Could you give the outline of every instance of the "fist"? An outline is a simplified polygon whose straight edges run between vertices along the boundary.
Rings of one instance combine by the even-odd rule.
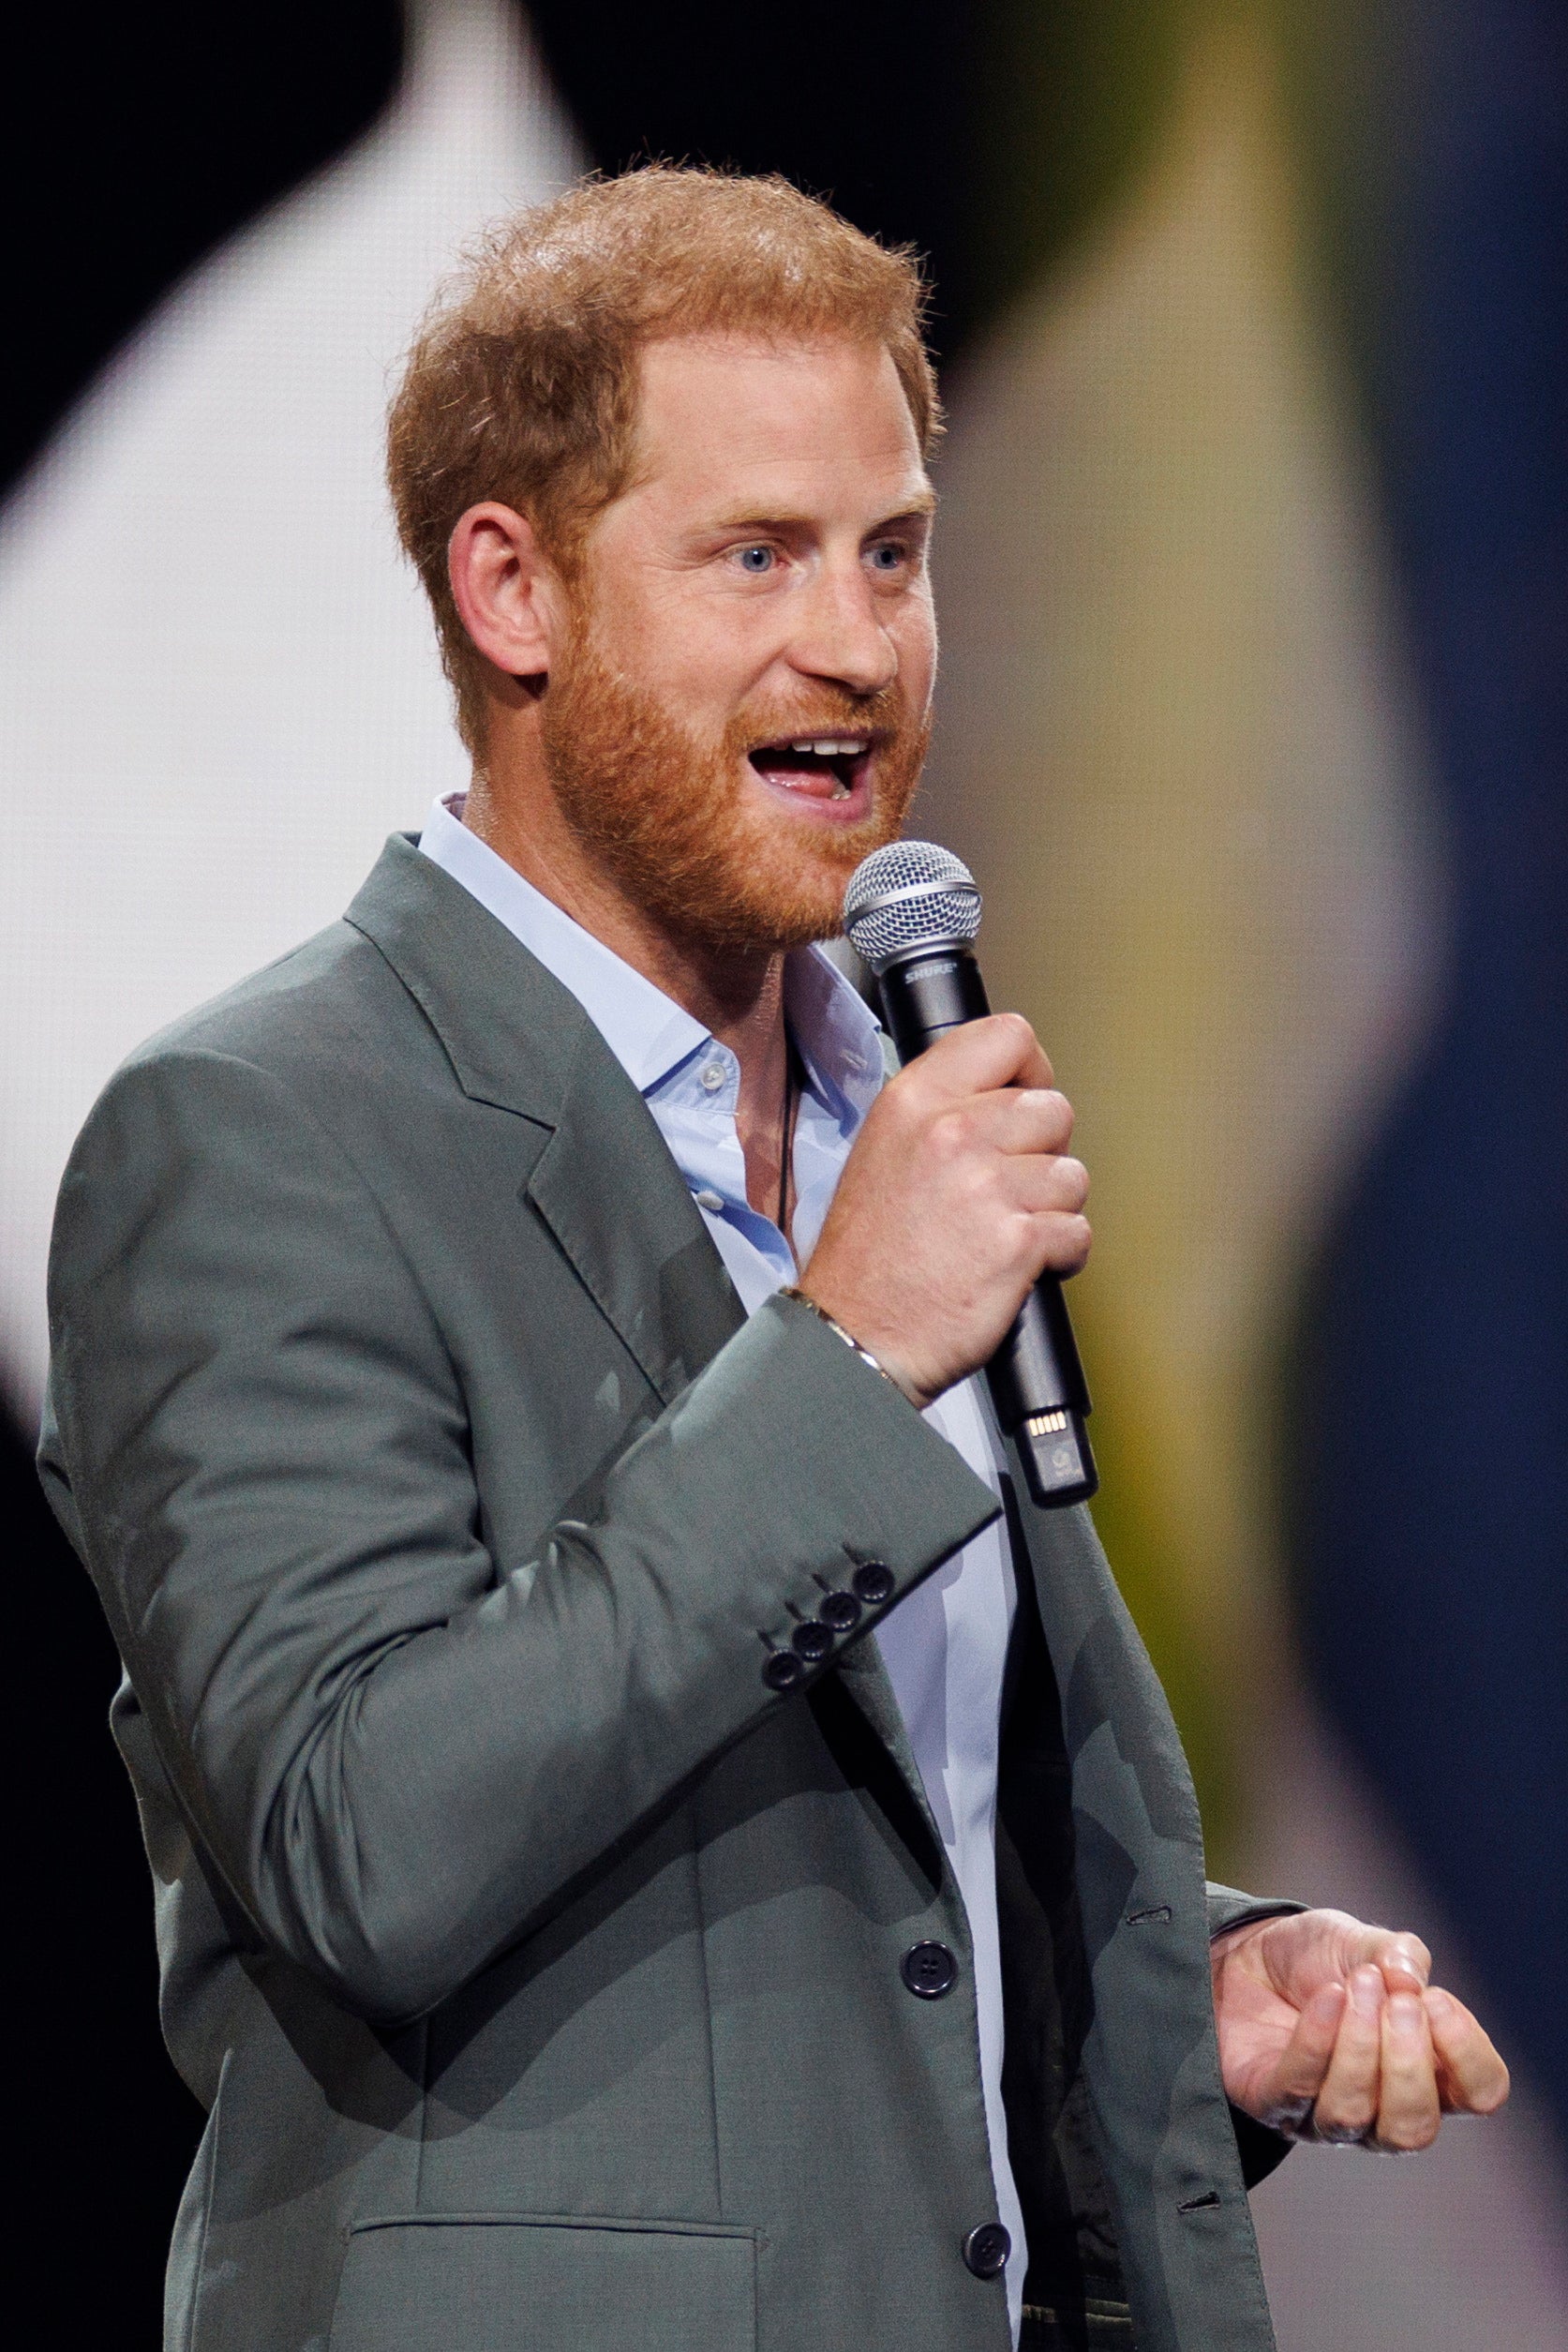
[[[849,1155],[819,1241],[801,1277],[800,1288],[874,1355],[917,1405],[923,1406],[990,1359],[1040,1273],[1075,1274],[1088,1257],[1092,1236],[1083,1213],[1089,1180],[1082,1163],[1068,1154],[1074,1116],[1026,1020],[1003,1013],[952,1030],[892,1079],[875,1101]]]

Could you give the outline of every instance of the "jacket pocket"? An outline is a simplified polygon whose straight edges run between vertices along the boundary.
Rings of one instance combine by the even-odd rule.
[[[330,2338],[330,2352],[755,2352],[755,2240],[754,2232],[698,2224],[549,2216],[421,2214],[366,2221],[351,2230]]]

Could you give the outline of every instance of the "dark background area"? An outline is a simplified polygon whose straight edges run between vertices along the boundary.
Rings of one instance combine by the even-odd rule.
[[[49,2279],[48,2332],[65,2345],[97,2342],[108,2325],[126,2352],[149,2352],[159,2342],[163,2268],[172,2217],[202,2125],[201,2110],[170,2064],[159,2036],[151,1888],[129,1785],[108,1734],[107,1713],[119,1666],[96,1595],[48,1513],[23,1432],[0,1420],[0,1523],[14,1530],[12,1670],[19,1686],[12,1785],[28,1792],[22,1901],[15,1906],[13,2080],[28,2139],[13,2220],[22,2274]],[[187,4],[147,10],[92,5],[34,20],[12,53],[4,137],[11,363],[0,399],[0,496],[7,492],[105,361],[181,277],[234,231],[361,135],[393,93],[403,54],[399,13],[383,0],[276,0],[269,7],[220,12]]]
[[[1054,0],[814,0],[739,9],[715,0],[650,8],[628,0],[542,0],[528,15],[555,85],[595,163],[611,172],[647,157],[783,172],[890,243],[911,242],[928,258],[937,294],[932,322],[938,357],[950,360],[978,325],[1121,187],[1145,148],[1172,86],[1192,7],[1180,0],[1106,0],[1087,10]],[[390,0],[286,0],[218,12],[181,0],[144,12],[86,0],[82,7],[31,19],[12,51],[4,144],[5,218],[27,229],[8,241],[9,309],[20,356],[0,390],[0,490],[8,487],[113,350],[188,268],[363,135],[396,91],[404,52],[402,11]]]

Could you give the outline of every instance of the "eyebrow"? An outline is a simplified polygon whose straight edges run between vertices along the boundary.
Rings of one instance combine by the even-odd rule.
[[[813,516],[776,508],[769,512],[739,513],[716,517],[708,528],[720,532],[741,531],[763,532],[784,528],[811,528],[815,519]],[[869,528],[866,536],[895,527],[898,523],[928,518],[934,514],[937,502],[934,491],[929,487]]]

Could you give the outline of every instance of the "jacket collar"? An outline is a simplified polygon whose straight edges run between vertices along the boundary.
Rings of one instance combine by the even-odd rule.
[[[710,1041],[704,1026],[547,897],[461,820],[465,795],[433,804],[418,840],[420,856],[432,860],[485,908],[571,993],[643,1095]]]
[[[466,889],[420,853],[414,835],[394,834],[347,911],[346,920],[379,949],[420,1007],[440,1040],[465,1094],[551,1127],[558,1123],[577,1054],[593,1027],[576,1000]]]
[[[345,918],[383,954],[435,1030],[465,1095],[550,1131],[523,1182],[528,1196],[594,1299],[665,1402],[679,1393],[741,1324],[744,1311],[642,1097],[574,996],[463,886],[422,855],[411,836],[394,835]]]

